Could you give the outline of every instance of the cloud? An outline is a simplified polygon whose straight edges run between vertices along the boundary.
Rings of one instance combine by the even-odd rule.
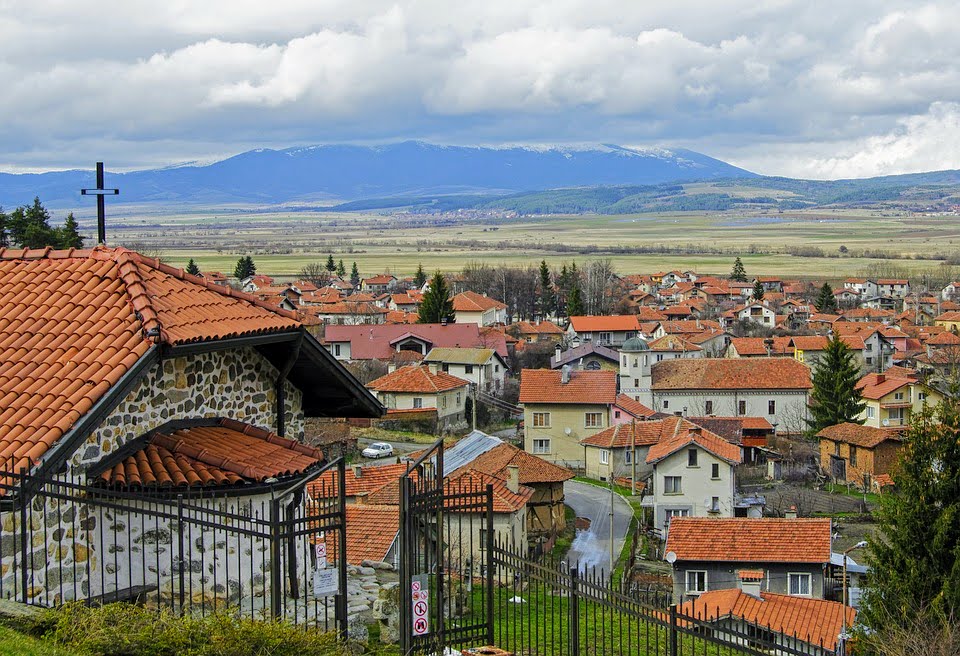
[[[0,110],[0,166],[23,168],[65,167],[108,155],[121,167],[163,164],[249,148],[340,141],[370,142],[414,138],[456,143],[614,142],[638,145],[681,145],[748,164],[757,171],[805,171],[809,175],[864,175],[960,165],[960,158],[953,148],[930,149],[926,141],[948,137],[960,99],[960,42],[953,33],[960,19],[960,6],[945,0],[924,3],[889,0],[848,0],[828,6],[797,0],[749,0],[624,3],[620,0],[493,0],[480,4],[429,0],[277,0],[271,4],[249,0],[88,2],[70,3],[6,0],[0,22],[0,74],[7,82]]]

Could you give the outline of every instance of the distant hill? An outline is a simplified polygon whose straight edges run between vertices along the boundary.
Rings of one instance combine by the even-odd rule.
[[[281,150],[257,149],[205,166],[189,165],[116,174],[107,173],[107,185],[121,188],[120,203],[217,204],[240,203],[272,204],[410,196],[465,194],[513,194],[526,191],[574,187],[659,184],[679,181],[753,178],[757,175],[710,157],[684,149],[633,149],[611,145],[584,148],[496,148],[444,146],[412,141],[380,146],[324,145]],[[79,188],[92,186],[93,171],[71,171],[31,174],[0,174],[0,205],[7,208],[26,203],[38,195],[48,207],[72,207],[80,203]]]

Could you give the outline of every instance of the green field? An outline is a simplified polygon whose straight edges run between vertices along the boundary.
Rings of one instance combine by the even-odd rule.
[[[387,271],[410,276],[421,262],[427,270],[455,271],[471,260],[491,264],[528,265],[544,259],[551,264],[609,258],[621,274],[690,268],[705,273],[728,273],[735,255],[743,256],[748,273],[814,278],[842,278],[881,263],[909,274],[941,267],[941,260],[916,257],[960,258],[960,221],[955,217],[861,210],[829,210],[786,212],[743,212],[676,213],[604,216],[588,215],[508,218],[471,213],[447,213],[438,215],[337,213],[327,211],[263,212],[242,208],[222,208],[165,214],[141,208],[124,208],[125,219],[115,219],[109,229],[110,242],[161,255],[166,261],[181,267],[192,256],[203,270],[231,273],[239,255],[252,254],[260,272],[283,277],[295,276],[305,264],[325,260],[329,252],[349,265],[356,260],[363,276]]]

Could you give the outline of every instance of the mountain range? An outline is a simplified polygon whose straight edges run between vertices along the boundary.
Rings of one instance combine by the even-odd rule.
[[[758,175],[702,154],[684,149],[637,149],[611,145],[576,148],[484,147],[444,146],[412,141],[379,146],[327,145],[282,149],[256,149],[206,165],[188,165],[120,173],[107,173],[106,186],[121,188],[117,202],[133,203],[200,204],[251,203],[255,204],[312,203],[403,196],[464,194],[503,195],[558,188],[618,185],[651,185],[681,181],[754,178]],[[82,204],[78,189],[93,186],[93,171],[70,170],[33,174],[0,174],[0,205],[8,208],[30,202],[36,195],[49,207],[74,207]]]

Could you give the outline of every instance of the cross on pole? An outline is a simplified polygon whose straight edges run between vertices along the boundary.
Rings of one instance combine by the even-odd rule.
[[[81,189],[81,195],[95,195],[97,199],[98,233],[98,244],[105,244],[106,239],[105,230],[105,195],[118,195],[120,190],[115,188],[111,189],[104,188],[104,171],[103,162],[96,162],[96,188],[91,188]]]

